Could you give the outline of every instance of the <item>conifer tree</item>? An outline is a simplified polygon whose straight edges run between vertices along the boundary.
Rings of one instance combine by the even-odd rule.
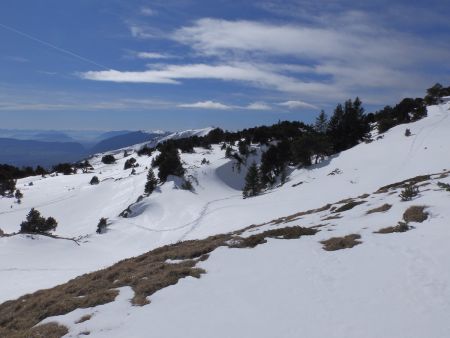
[[[152,169],[150,168],[147,175],[147,181],[145,185],[145,193],[149,195],[153,192],[157,185],[157,180],[154,173]]]
[[[324,110],[321,110],[320,114],[319,115],[316,119],[315,123],[314,128],[318,133],[324,133],[327,131],[328,125],[328,118]]]
[[[245,178],[245,184],[243,192],[243,197],[245,198],[255,196],[259,194],[261,190],[261,185],[259,169],[254,161],[251,166],[249,168],[247,174]]]

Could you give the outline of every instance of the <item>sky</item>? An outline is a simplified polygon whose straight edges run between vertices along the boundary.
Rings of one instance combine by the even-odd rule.
[[[45,0],[1,0],[0,6],[0,128],[22,129],[139,130],[177,130],[215,126],[231,130],[285,120],[302,120],[310,124],[322,109],[331,114],[337,103],[359,96],[368,112],[399,102],[404,97],[423,97],[426,89],[438,82],[450,86],[450,1],[378,0],[356,2],[347,0],[266,0],[255,1],[189,0]]]

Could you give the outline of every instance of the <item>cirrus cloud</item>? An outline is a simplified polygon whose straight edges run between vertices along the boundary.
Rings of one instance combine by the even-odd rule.
[[[224,110],[232,108],[231,106],[226,105],[219,102],[211,101],[198,101],[200,102],[191,103],[179,104],[178,107],[183,108],[192,108],[205,109]]]

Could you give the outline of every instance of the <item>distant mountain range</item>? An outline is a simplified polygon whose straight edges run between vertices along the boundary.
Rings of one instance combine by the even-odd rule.
[[[0,130],[0,163],[10,164],[17,166],[35,166],[39,165],[49,167],[55,164],[63,162],[75,162],[96,153],[108,151],[133,145],[139,143],[143,143],[168,134],[159,132],[128,131],[92,132],[88,133],[78,132],[40,131],[6,130]]]

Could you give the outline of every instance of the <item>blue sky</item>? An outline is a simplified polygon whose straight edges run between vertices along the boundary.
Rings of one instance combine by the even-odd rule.
[[[336,103],[359,95],[368,111],[394,103],[407,96],[424,96],[424,90],[436,82],[450,85],[450,1],[364,1],[360,4],[345,0],[192,1],[188,0],[82,0],[72,1],[50,0],[43,1],[3,0],[0,4],[0,114],[3,128],[58,129],[155,129],[178,130],[212,125],[232,129],[270,123],[285,119],[311,122],[321,109],[331,113]]]

